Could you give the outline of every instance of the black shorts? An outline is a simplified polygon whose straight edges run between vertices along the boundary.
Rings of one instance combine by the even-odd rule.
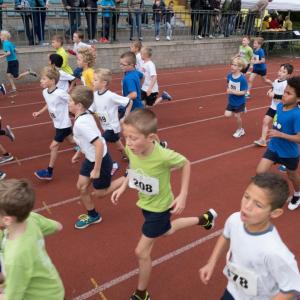
[[[232,295],[231,295],[227,289],[226,289],[221,299],[219,300],[235,300]]]
[[[152,93],[148,96],[147,97],[147,93],[145,91],[141,90],[141,99],[146,102],[146,105],[149,106],[153,106],[153,105],[155,102],[158,96],[158,92]]]
[[[104,138],[106,142],[115,143],[120,140],[120,138],[119,133],[116,133],[112,130],[105,130],[103,134],[103,138]]]
[[[263,70],[254,70],[251,72],[261,76],[266,76],[267,72],[267,69]]]
[[[274,108],[269,107],[265,115],[266,115],[272,118],[273,119],[276,114],[276,110],[272,109]]]
[[[165,211],[160,213],[147,211],[146,210],[142,210],[145,219],[144,223],[142,227],[142,232],[146,237],[151,238],[156,238],[163,235],[168,231],[171,229],[171,223],[170,219],[171,215],[170,210]]]
[[[246,74],[248,72],[250,65],[249,63],[248,65],[240,71],[244,74]]]
[[[14,78],[17,78],[19,75],[19,64],[18,60],[14,60],[12,61],[8,61],[7,64],[7,74],[11,74]]]
[[[230,112],[237,113],[244,112],[245,110],[245,103],[239,106],[232,106],[232,105],[228,103],[227,107],[226,108],[227,111],[232,111]]]
[[[70,127],[68,128],[58,129],[56,128],[54,140],[55,141],[59,143],[62,143],[66,137],[67,137],[72,134],[72,127]]]
[[[272,151],[269,149],[267,149],[263,156],[263,158],[265,158],[274,162],[275,165],[277,163],[286,166],[287,169],[293,171],[297,170],[299,162],[299,157],[291,158],[285,158],[279,157],[277,153]]]
[[[108,152],[103,158],[102,160],[100,173],[100,177],[96,179],[93,179],[93,187],[97,190],[99,190],[104,189],[109,187],[111,183],[111,174],[112,166],[113,162]],[[85,159],[82,164],[81,167],[80,171],[80,175],[87,177],[90,177],[90,174],[94,167],[95,163],[90,161],[87,159]]]

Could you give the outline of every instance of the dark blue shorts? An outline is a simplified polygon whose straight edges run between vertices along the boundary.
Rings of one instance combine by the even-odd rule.
[[[277,163],[286,166],[287,169],[293,171],[297,170],[299,162],[299,157],[291,158],[285,158],[279,157],[277,153],[272,151],[269,149],[267,149],[263,156],[263,158],[265,158],[274,162],[275,165]]]
[[[96,179],[93,180],[93,187],[97,190],[99,190],[104,189],[109,187],[111,183],[111,174],[112,166],[113,162],[108,152],[103,158],[102,161],[100,173],[100,177]],[[90,174],[94,167],[95,163],[90,161],[87,159],[85,159],[82,164],[81,167],[80,171],[80,175],[87,177],[90,177]]]
[[[272,118],[273,119],[276,114],[276,110],[275,110],[270,107],[269,107],[265,115],[266,115]]]
[[[153,105],[155,102],[158,96],[158,92],[151,93],[148,97],[147,94],[145,91],[141,90],[141,99],[147,103],[145,104],[149,106],[153,106]]]
[[[68,128],[58,129],[56,128],[54,140],[55,141],[59,143],[62,143],[66,137],[67,137],[72,134],[72,127],[70,127]]]
[[[244,112],[245,110],[245,103],[239,106],[233,106],[230,104],[227,105],[226,110],[229,111],[236,113]]]
[[[142,210],[143,216],[144,214],[145,221],[142,227],[142,232],[146,237],[151,238],[156,238],[163,235],[168,231],[171,229],[171,223],[170,219],[171,215],[170,210],[165,211],[160,213],[147,211],[146,210]]]
[[[12,61],[8,61],[7,64],[7,74],[12,74],[13,77],[16,78],[19,76],[19,64],[18,60],[14,60]]]
[[[247,66],[240,71],[244,74],[246,74],[248,72],[250,65],[251,64],[247,64]]]
[[[221,299],[219,300],[235,300],[232,295],[231,295],[227,289],[226,289]]]
[[[265,70],[255,70],[253,69],[252,73],[254,73],[261,76],[266,76],[267,72],[266,68]]]
[[[112,130],[105,130],[103,134],[103,136],[106,142],[114,143],[120,140],[120,137],[118,133],[116,133]]]

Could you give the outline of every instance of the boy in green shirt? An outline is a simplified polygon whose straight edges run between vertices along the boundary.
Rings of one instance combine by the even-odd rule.
[[[170,222],[171,214],[178,215],[182,213],[185,207],[188,190],[190,174],[190,162],[182,155],[172,150],[161,147],[155,140],[157,131],[157,119],[155,115],[151,110],[145,109],[137,109],[130,113],[125,119],[123,123],[123,134],[126,140],[126,146],[125,150],[129,160],[129,165],[128,174],[121,187],[112,194],[112,202],[116,204],[128,185],[132,188],[137,189],[139,193],[139,199],[136,205],[141,208],[145,219],[142,229],[142,235],[135,251],[139,261],[139,276],[137,289],[131,297],[130,300],[151,300],[147,290],[151,272],[151,253],[155,240],[159,237],[165,235],[169,235],[181,229],[195,225],[201,225],[206,229],[211,229],[217,216],[216,212],[212,208],[199,217],[178,218]],[[171,169],[178,168],[182,170],[181,187],[179,195],[174,198],[171,188],[170,180]]]
[[[0,237],[0,251],[2,272],[4,276],[4,290],[0,297],[1,300],[64,300],[64,288],[61,280],[45,249],[44,236],[54,233],[62,229],[62,225],[56,221],[48,219],[38,214],[31,212],[33,208],[35,200],[35,193],[29,183],[24,180],[11,179],[0,182],[0,225],[5,228]]]

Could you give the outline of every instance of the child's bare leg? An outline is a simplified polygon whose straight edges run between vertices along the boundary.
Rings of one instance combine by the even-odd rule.
[[[59,144],[58,142],[53,140],[50,146],[50,158],[49,167],[53,168],[58,155],[58,151],[60,146],[60,142]]]
[[[164,235],[170,235],[174,233],[179,230],[183,229],[187,227],[193,226],[199,224],[199,218],[197,217],[187,217],[185,218],[178,218],[172,221],[171,224],[171,229]]]
[[[232,116],[232,112],[227,110],[225,110],[224,114],[225,118],[226,116],[227,118]]]
[[[241,113],[235,113],[234,116],[235,116],[237,121],[237,125],[238,129],[241,129],[242,128],[242,124]]]
[[[117,189],[122,185],[125,178],[123,175],[122,177],[121,177],[117,179],[112,181],[110,186],[108,188],[99,190],[94,190],[92,193],[93,196],[98,197],[105,197],[105,196],[110,194]]]
[[[146,290],[148,285],[151,273],[152,268],[151,253],[155,240],[156,239],[145,237],[147,236],[142,235],[138,244],[135,250],[135,253],[138,259],[139,265],[138,285],[137,288],[138,290],[142,291]]]
[[[287,173],[288,177],[292,183],[293,187],[295,192],[300,192],[300,177],[297,171],[298,170],[292,170],[294,171],[287,169]]]
[[[258,174],[263,173],[269,171],[272,166],[274,163],[274,162],[268,159],[264,158],[262,158],[259,163],[257,167],[256,172]]]
[[[16,90],[16,86],[14,82],[13,77],[12,75],[8,73],[7,76],[9,82],[11,86],[12,90]]]
[[[153,106],[157,105],[158,104],[163,101],[163,98],[162,97],[158,97],[154,103]]]
[[[273,85],[272,81],[265,76],[262,76],[263,81],[268,84],[272,86],[273,86]]]
[[[26,71],[22,72],[24,73],[19,74],[19,75],[16,79],[18,80],[25,76],[29,75],[30,73],[28,70]]]
[[[87,211],[92,210],[95,208],[94,202],[91,197],[89,191],[88,193],[88,188],[90,184],[91,181],[90,178],[80,175],[79,176],[77,183],[77,189],[78,189],[80,193],[80,197],[83,204]]]
[[[1,145],[3,144],[0,144],[0,150],[2,154],[2,155],[7,153],[6,149]]]
[[[266,142],[267,138],[267,134],[269,129],[269,127],[273,119],[273,118],[269,117],[271,116],[265,115],[264,119],[263,120],[262,130],[261,139],[262,140]]]
[[[76,143],[74,139],[72,134],[71,133],[68,137],[67,135],[67,139],[70,143],[75,144]]]
[[[254,80],[256,76],[256,74],[255,73],[251,73],[249,77],[248,84],[248,93],[249,93],[253,85]]]

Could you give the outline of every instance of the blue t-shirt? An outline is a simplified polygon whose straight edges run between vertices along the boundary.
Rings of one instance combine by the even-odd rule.
[[[261,48],[257,49],[259,50],[254,50],[253,52],[253,56],[255,60],[255,61],[262,60],[260,59],[265,58],[265,53],[263,49]],[[266,69],[266,65],[265,63],[261,64],[255,64],[254,62],[253,67],[253,71],[265,71]]]
[[[13,61],[17,60],[16,53],[15,49],[16,47],[11,41],[7,40],[3,42],[3,48],[4,52],[10,52],[10,55],[8,56],[6,56],[6,60],[9,61]]]
[[[100,5],[104,7],[107,6],[111,7],[115,7],[115,2],[112,0],[101,0],[101,1]],[[102,13],[104,17],[110,17],[111,11],[111,9],[107,9],[103,8]]]
[[[276,114],[273,120],[273,128],[284,133],[291,135],[295,135],[300,132],[300,110],[298,106],[290,110],[286,111],[283,110],[283,104],[279,103],[277,107]],[[286,158],[295,158],[299,156],[299,148],[297,143],[289,141],[286,139],[276,137],[272,137],[269,144],[269,149],[274,152],[278,154],[279,157]]]
[[[248,84],[246,79],[244,75],[242,73],[238,78],[234,78],[231,73],[228,73],[227,77],[228,87],[229,88],[236,91],[246,91],[248,88]],[[230,105],[234,107],[238,107],[246,103],[246,99],[245,95],[237,95],[229,94],[228,97],[228,101]]]
[[[137,93],[137,97],[133,100],[133,103],[131,111],[135,110],[137,108],[144,108],[144,106],[141,100],[141,86],[140,82],[143,77],[142,73],[136,70],[132,70],[125,73],[124,77],[122,82],[123,96],[127,97],[131,92],[135,92]]]

